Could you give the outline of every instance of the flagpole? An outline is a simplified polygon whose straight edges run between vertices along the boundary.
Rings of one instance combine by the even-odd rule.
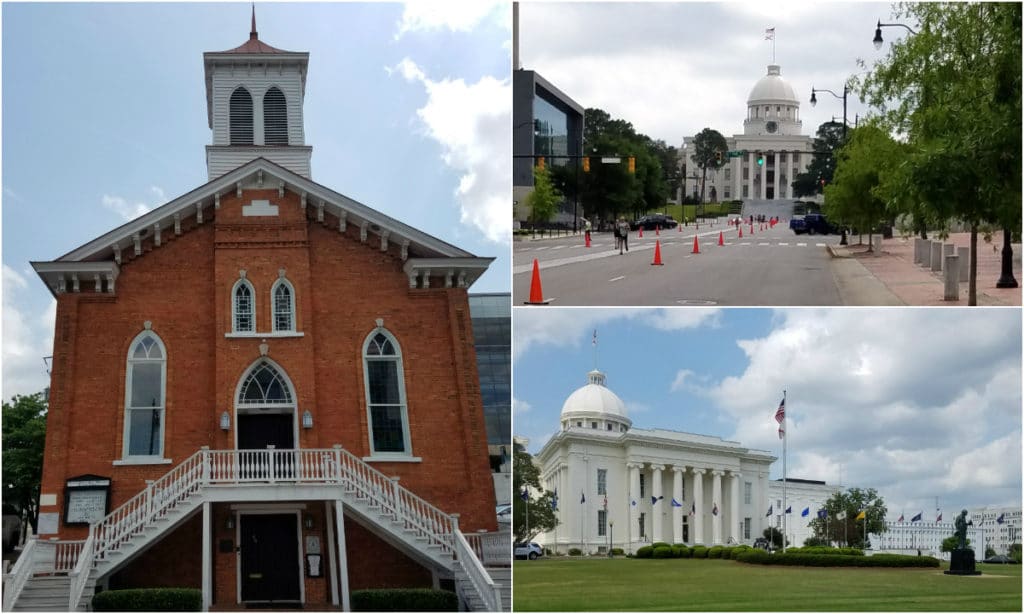
[[[787,419],[784,411],[782,424],[783,430],[783,522],[783,554],[786,550],[786,539],[788,532],[788,527],[786,515],[784,511],[787,507],[787,482],[786,478],[787,474],[787,442],[788,438]],[[783,405],[786,401],[786,389],[784,391]],[[774,61],[774,35],[773,37],[773,63]]]

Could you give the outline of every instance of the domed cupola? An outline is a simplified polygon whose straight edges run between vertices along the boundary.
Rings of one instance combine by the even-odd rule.
[[[624,433],[631,427],[632,421],[628,418],[624,402],[605,385],[605,374],[596,369],[588,373],[588,383],[574,391],[564,402],[561,412],[561,430],[583,429],[607,433]]]
[[[791,85],[781,77],[780,65],[772,64],[767,67],[767,74],[758,80],[753,87],[748,97],[748,114],[744,124],[744,134],[749,135],[763,135],[767,134],[796,135],[800,134],[802,123],[799,118],[799,102]]]

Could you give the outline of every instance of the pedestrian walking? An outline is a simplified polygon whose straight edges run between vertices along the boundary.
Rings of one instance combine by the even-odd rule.
[[[621,241],[621,237],[619,229],[618,221],[613,219],[612,225],[613,233],[615,241],[615,249],[620,249]]]
[[[591,240],[591,233],[592,225],[588,218],[584,218],[585,240],[589,243]]]
[[[617,226],[620,238],[619,241],[620,256],[623,254],[623,249],[628,252],[629,251],[628,244],[628,235],[630,228],[624,217],[620,217]]]

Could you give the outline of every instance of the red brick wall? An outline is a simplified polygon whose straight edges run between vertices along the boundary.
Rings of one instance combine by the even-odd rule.
[[[390,545],[350,518],[345,521],[347,559],[349,574],[350,591],[371,588],[429,588],[433,586],[431,572]]]

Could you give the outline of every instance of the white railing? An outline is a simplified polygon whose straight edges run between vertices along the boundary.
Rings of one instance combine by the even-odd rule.
[[[492,612],[501,612],[501,599],[500,590],[486,571],[462,532],[455,529],[455,540],[457,561],[465,572],[474,589],[484,603],[486,610]]]
[[[512,537],[510,531],[502,532],[473,533],[465,535],[476,556],[487,566],[510,566],[512,555]]]
[[[92,559],[88,556],[80,556],[78,561],[70,575],[69,598],[69,611],[76,611],[80,600],[90,575],[92,567]],[[88,553],[92,552],[93,546],[95,542],[93,527],[90,527],[90,533],[80,551]]]
[[[35,548],[38,542],[37,538],[30,538],[25,544],[22,552],[9,573],[5,574],[5,580],[3,590],[3,612],[10,612],[21,591],[35,570]]]

